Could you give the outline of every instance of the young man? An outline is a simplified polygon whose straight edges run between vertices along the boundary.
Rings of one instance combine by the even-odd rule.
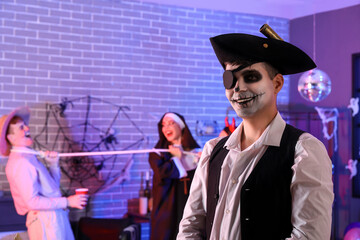
[[[26,223],[30,240],[39,240],[43,239],[60,240],[58,239],[70,240],[74,238],[68,217],[67,207],[82,209],[87,200],[87,195],[73,195],[66,198],[61,196],[60,188],[60,169],[58,163],[59,159],[56,152],[45,152],[45,160],[48,166],[48,170],[36,157],[36,152],[30,148],[33,142],[31,138],[28,125],[30,115],[28,107],[19,107],[8,115],[5,115],[0,118],[0,151],[3,156],[9,156],[5,171],[9,182],[12,195],[17,213],[21,215],[27,214]]]
[[[210,38],[215,53],[225,71],[223,77],[226,96],[237,114],[243,121],[229,137],[212,139],[206,143],[193,181],[177,239],[221,239],[262,240],[299,239],[326,240],[330,239],[333,195],[332,165],[324,145],[311,135],[286,124],[278,112],[276,104],[277,96],[284,83],[283,75],[297,73],[315,68],[315,63],[300,49],[284,41],[243,34],[225,34]]]

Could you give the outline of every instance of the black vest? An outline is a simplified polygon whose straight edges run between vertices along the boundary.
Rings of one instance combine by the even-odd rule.
[[[290,188],[292,176],[292,170],[291,168],[294,163],[295,147],[299,137],[304,132],[287,124],[281,139],[280,147],[269,146],[242,187],[240,203],[241,207],[241,234],[242,240],[278,240],[290,237],[292,230],[291,218],[292,206],[292,202]],[[209,239],[217,203],[219,196],[219,182],[222,163],[229,150],[223,147],[228,138],[228,136],[219,141],[212,151],[209,161],[209,172],[207,198],[206,238]]]

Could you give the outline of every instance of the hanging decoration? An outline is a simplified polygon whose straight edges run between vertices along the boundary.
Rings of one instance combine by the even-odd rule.
[[[350,103],[347,107],[352,110],[352,117],[354,117],[359,111],[359,99],[357,96],[356,98],[352,98],[350,99]]]
[[[338,147],[337,138],[337,131],[338,117],[339,113],[337,108],[323,108],[315,107],[316,111],[317,111],[319,116],[322,121],[324,138],[328,139],[329,140],[334,137],[334,151],[337,151]],[[333,127],[331,131],[331,133],[329,133],[328,127],[330,123],[333,123]]]
[[[346,168],[344,169],[348,169],[350,172],[350,179],[352,179],[355,175],[356,177],[357,171],[357,165],[358,161],[356,160],[351,159],[349,160],[348,161],[348,165],[344,167]]]
[[[126,112],[130,109],[126,106],[120,106],[104,100],[89,96],[80,98],[72,99],[63,98],[62,102],[57,104],[47,104],[45,111],[46,116],[44,125],[39,134],[34,137],[34,148],[40,151],[50,150],[59,152],[60,154],[64,153],[60,160],[60,167],[63,173],[69,180],[68,186],[62,186],[62,190],[65,195],[69,195],[71,189],[78,185],[83,186],[92,186],[90,194],[106,190],[115,184],[120,183],[130,178],[130,169],[132,165],[135,152],[126,150],[140,149],[147,139],[144,134]],[[98,154],[98,152],[105,153],[103,152],[121,152],[128,155],[108,154]]]
[[[308,101],[313,102],[318,102],[326,98],[331,92],[331,81],[328,75],[324,72],[318,69],[312,69],[302,74],[298,82],[298,91],[303,98]]]
[[[299,79],[298,84],[298,91],[303,98],[308,101],[313,102],[317,102],[321,101],[327,97],[331,92],[331,81],[329,76],[323,71],[316,68],[311,70],[304,72]],[[316,14],[313,14],[313,59],[316,64]]]

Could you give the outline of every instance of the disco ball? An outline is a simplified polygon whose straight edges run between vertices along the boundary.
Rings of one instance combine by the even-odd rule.
[[[318,69],[313,69],[302,74],[299,80],[298,85],[298,90],[301,96],[308,101],[314,102],[318,102],[324,99],[330,94],[331,90],[331,81],[328,75],[324,72]]]

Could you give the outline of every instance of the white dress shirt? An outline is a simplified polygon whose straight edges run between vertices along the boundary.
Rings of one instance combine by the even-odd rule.
[[[291,185],[292,203],[292,221],[293,229],[290,240],[310,239],[315,240],[330,240],[331,226],[331,218],[333,198],[332,167],[331,161],[323,144],[309,133],[305,133],[300,136],[295,148],[295,154],[294,165],[292,166],[293,174]],[[234,131],[225,144],[229,152],[222,165],[219,187],[219,200],[215,212],[213,227],[211,231],[210,239],[241,239],[241,231],[240,216],[241,212],[240,203],[241,188],[269,146],[279,146],[286,123],[278,113],[257,141],[247,148],[241,151],[240,140],[242,129],[242,124]],[[215,138],[206,143],[190,189],[190,194],[184,212],[177,239],[200,239],[205,233],[205,226],[208,178],[208,166],[211,153],[214,147],[221,138]]]

